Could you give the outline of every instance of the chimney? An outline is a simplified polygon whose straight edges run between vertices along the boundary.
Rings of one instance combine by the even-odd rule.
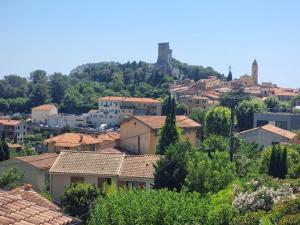
[[[30,184],[25,184],[23,187],[24,191],[31,191],[32,189],[32,185]]]

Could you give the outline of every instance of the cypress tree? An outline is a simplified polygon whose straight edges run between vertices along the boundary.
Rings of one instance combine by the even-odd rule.
[[[268,175],[273,176],[274,176],[276,168],[276,157],[277,159],[276,151],[276,147],[274,144],[272,147],[272,150],[269,163],[268,171]]]
[[[9,147],[6,141],[5,137],[5,133],[3,131],[2,133],[1,141],[2,149],[2,150],[4,154],[4,160],[8,160],[10,158],[10,154]]]
[[[157,153],[162,155],[166,152],[165,151],[169,145],[174,144],[179,140],[179,134],[176,125],[176,118],[175,114],[176,110],[176,105],[175,100],[171,98],[170,93],[169,96],[167,100],[166,109],[166,118],[165,123],[161,130],[161,134],[159,143],[159,147]]]
[[[286,176],[288,171],[287,153],[287,147],[284,147],[284,149],[282,153],[281,160],[281,164],[280,168],[281,166],[280,177],[278,178],[285,179]]]
[[[3,147],[3,142],[1,137],[0,144],[0,162],[5,160],[5,155]]]

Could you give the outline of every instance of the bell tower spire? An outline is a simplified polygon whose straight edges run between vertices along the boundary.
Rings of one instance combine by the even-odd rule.
[[[258,83],[258,65],[256,59],[254,59],[252,66],[252,79],[255,85],[259,84]]]

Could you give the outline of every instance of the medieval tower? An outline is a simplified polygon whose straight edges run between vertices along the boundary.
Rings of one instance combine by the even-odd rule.
[[[254,84],[257,85],[258,83],[258,65],[256,59],[253,61],[252,68],[252,79]]]
[[[158,46],[158,56],[156,64],[156,68],[160,69],[161,70],[165,73],[170,73],[172,69],[172,63],[171,65],[172,55],[172,51],[169,46],[169,43],[167,42],[165,43],[159,43]]]

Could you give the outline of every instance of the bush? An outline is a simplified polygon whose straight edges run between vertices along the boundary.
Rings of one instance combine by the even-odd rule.
[[[24,172],[19,170],[20,169],[14,168],[9,168],[9,169],[2,173],[0,177],[0,188],[2,189],[9,190],[17,187],[23,184]]]

